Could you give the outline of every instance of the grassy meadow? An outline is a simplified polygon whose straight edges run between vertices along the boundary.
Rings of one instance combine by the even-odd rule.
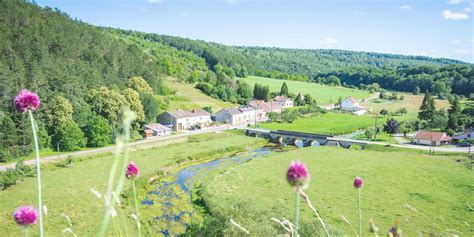
[[[79,236],[93,236],[97,233],[102,217],[104,208],[103,201],[98,199],[91,191],[92,188],[104,194],[113,159],[112,155],[108,154],[93,158],[85,158],[81,161],[73,162],[71,167],[65,168],[58,168],[51,164],[43,166],[42,178],[43,188],[43,203],[47,206],[48,212],[45,218],[45,230],[48,236],[61,236],[64,228],[69,227],[65,218],[61,216],[63,214],[69,216],[72,222],[72,230]],[[189,157],[220,152],[229,147],[249,147],[259,144],[260,139],[250,138],[231,131],[226,133],[197,135],[189,138],[188,142],[170,145],[163,147],[132,152],[129,159],[135,162],[140,169],[140,176],[145,179],[166,167],[174,166],[178,163],[188,160]],[[12,236],[22,236],[22,229],[15,224],[11,214],[19,205],[36,204],[36,178],[28,177],[17,184],[4,190],[0,191],[0,233],[8,233]],[[126,223],[132,236],[134,225],[128,217]],[[132,213],[132,207],[128,206],[123,210],[126,215]],[[119,209],[118,217],[114,219],[117,225],[122,225]],[[36,226],[31,229],[33,237],[38,234]],[[126,182],[125,191],[129,188],[130,182]],[[109,227],[110,232],[114,225],[112,220]]]
[[[361,102],[361,105],[366,107],[370,109],[375,113],[379,113],[382,109],[386,109],[390,112],[396,112],[398,109],[405,108],[407,109],[408,113],[404,115],[394,117],[398,120],[412,120],[417,119],[418,112],[420,107],[423,100],[423,95],[416,95],[405,93],[397,93],[400,95],[404,95],[406,99],[399,101],[381,101],[381,103],[376,103],[377,100],[373,100],[365,101]],[[436,99],[435,104],[437,109],[442,109],[440,108],[448,109],[450,105],[447,100],[442,100]]]
[[[323,105],[326,104],[336,103],[339,97],[344,98],[351,96],[361,99],[368,97],[371,94],[367,91],[360,90],[348,88],[323,85],[315,83],[302,82],[298,81],[283,80],[261,77],[254,76],[250,76],[244,79],[245,81],[253,86],[256,83],[269,86],[271,92],[275,92],[280,91],[281,86],[283,82],[286,82],[288,86],[289,92],[296,93],[311,94],[318,103]]]
[[[286,218],[293,222],[295,193],[286,182],[285,173],[291,161],[297,159],[306,163],[311,175],[311,181],[306,192],[324,220],[331,228],[335,236],[341,235],[352,236],[356,235],[353,228],[358,229],[357,192],[352,183],[356,176],[361,176],[365,182],[362,192],[362,210],[363,236],[370,236],[368,223],[371,218],[380,229],[380,236],[385,236],[394,222],[399,220],[404,236],[450,236],[454,234],[471,237],[474,233],[474,221],[472,217],[474,201],[474,173],[466,168],[462,162],[456,162],[457,156],[432,156],[416,151],[406,151],[399,148],[389,152],[384,147],[384,152],[365,150],[351,150],[333,147],[310,147],[286,152],[278,152],[222,171],[207,179],[202,190],[202,196],[211,214],[222,220],[232,218],[254,236],[275,236],[286,232],[269,218]],[[306,236],[314,235],[320,228],[317,220],[305,204],[301,204],[301,235]],[[224,233],[237,236],[240,232],[236,228],[226,225]],[[344,217],[352,224],[352,228],[345,222]]]
[[[320,116],[298,118],[297,120],[292,123],[276,123],[278,122],[264,123],[260,124],[261,127],[274,130],[286,130],[303,132],[325,134],[336,135],[347,134],[370,126],[374,126],[374,115],[367,115],[357,116],[346,113],[339,113],[329,112]],[[378,123],[381,124],[386,120],[379,119]]]
[[[196,89],[193,85],[175,80],[171,78],[166,79],[168,80],[164,80],[166,86],[176,91],[175,95],[168,96],[170,100],[170,104],[167,110],[177,110],[175,109],[187,110],[205,107],[206,106],[211,106],[214,112],[215,112],[223,108],[233,107],[237,106],[229,102],[225,102],[218,99],[213,98],[205,94],[198,89]]]

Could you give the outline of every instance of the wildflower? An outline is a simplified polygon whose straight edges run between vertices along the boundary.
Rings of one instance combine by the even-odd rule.
[[[131,161],[127,167],[126,173],[126,177],[130,179],[135,178],[137,178],[139,176],[139,172],[138,168],[134,162],[132,160],[132,163]]]
[[[358,176],[357,176],[354,181],[354,183],[353,183],[355,188],[360,188],[362,187],[364,183],[362,179]]]
[[[25,226],[25,227],[31,225],[36,224],[38,217],[38,212],[34,207],[30,206],[22,206],[18,208],[17,208],[13,214],[13,218],[14,217],[17,224]]]
[[[24,89],[19,92],[19,94],[15,97],[14,101],[14,105],[17,110],[17,111],[22,112],[22,113],[27,111],[28,110],[34,111],[39,107],[40,103],[39,96],[35,93]]]
[[[298,161],[292,161],[292,162],[287,172],[287,180],[291,186],[295,186],[300,187],[304,186],[309,180],[310,176],[308,171],[304,164]]]
[[[399,227],[399,223],[397,222],[396,221],[395,226],[392,226],[389,231],[389,236],[394,237],[401,237],[401,229]]]
[[[90,191],[99,199],[103,198],[101,197],[103,196],[99,193],[101,192],[99,192],[95,189],[91,188]]]

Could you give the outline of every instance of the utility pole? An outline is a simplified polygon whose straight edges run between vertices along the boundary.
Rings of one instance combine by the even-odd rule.
[[[257,128],[257,109],[258,108],[254,107],[254,113],[255,111],[254,116],[254,121],[255,119],[254,123],[254,127]]]
[[[375,120],[374,135],[374,141],[377,141],[377,122],[378,114],[376,114],[375,116]]]

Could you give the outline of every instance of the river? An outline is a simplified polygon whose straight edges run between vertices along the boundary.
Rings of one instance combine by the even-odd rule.
[[[150,221],[149,231],[153,233],[160,233],[166,236],[173,236],[182,234],[186,231],[186,227],[198,218],[203,218],[198,215],[193,207],[191,200],[191,190],[194,184],[210,172],[230,166],[245,162],[249,160],[269,155],[276,148],[267,147],[264,147],[251,151],[239,153],[233,156],[214,160],[190,166],[168,175],[152,183],[141,203],[145,206],[146,212],[153,215],[145,217]]]

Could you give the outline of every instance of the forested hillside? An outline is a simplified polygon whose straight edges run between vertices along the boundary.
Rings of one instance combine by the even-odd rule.
[[[41,99],[40,109],[36,113],[39,124],[41,146],[64,150],[76,150],[85,146],[102,146],[110,142],[116,128],[116,116],[121,106],[127,106],[139,112],[139,122],[153,121],[161,108],[167,106],[154,95],[170,93],[162,84],[162,77],[169,75],[185,77],[195,70],[207,71],[204,60],[191,53],[157,43],[151,44],[131,36],[126,38],[97,27],[72,19],[59,9],[43,8],[23,0],[1,0],[0,5],[0,159],[4,161],[28,154],[31,149],[31,137],[29,125],[26,115],[13,111],[12,100],[21,88],[26,88],[37,93]],[[90,133],[94,129],[103,133]]]
[[[177,48],[195,53],[206,60],[207,65],[211,68],[218,64],[232,68],[237,76],[243,77],[248,74],[275,78],[333,84],[342,84],[356,86],[363,84],[368,85],[374,83],[380,84],[383,88],[411,92],[417,90],[424,91],[428,90],[439,95],[446,96],[452,93],[467,96],[474,91],[474,74],[473,65],[452,59],[439,59],[420,56],[410,56],[376,53],[334,50],[313,49],[315,50],[254,47],[226,46],[219,44],[170,36],[142,33],[145,39],[170,45]],[[327,80],[331,76],[336,76],[338,80],[334,81],[334,77]]]

